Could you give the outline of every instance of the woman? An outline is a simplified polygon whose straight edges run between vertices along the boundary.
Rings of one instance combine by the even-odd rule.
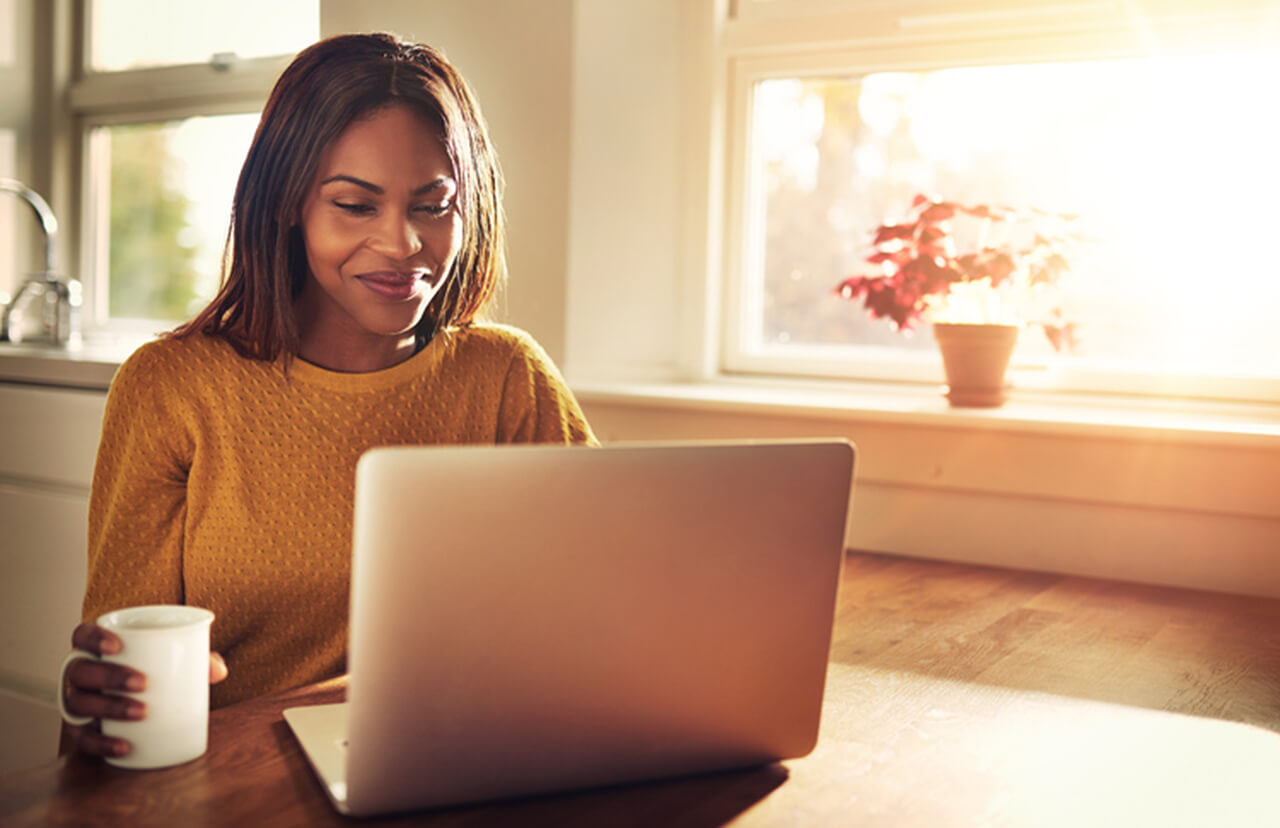
[[[314,681],[344,671],[354,462],[374,445],[525,442],[592,443],[595,439],[571,394],[545,353],[520,330],[476,322],[500,283],[503,237],[499,172],[482,117],[464,81],[436,50],[383,35],[345,35],[323,41],[302,52],[283,74],[270,96],[236,187],[225,282],[207,309],[171,334],[140,349],[120,367],[109,394],[90,504],[88,588],[73,646],[97,653],[115,652],[120,642],[91,621],[112,608],[151,603],[190,603],[216,612],[211,668],[213,706]],[[146,715],[139,702],[101,691],[136,688],[146,678],[120,665],[80,660],[68,670],[67,708],[78,715],[128,719]],[[78,749],[94,755],[124,755],[129,745],[89,727],[66,729]]]

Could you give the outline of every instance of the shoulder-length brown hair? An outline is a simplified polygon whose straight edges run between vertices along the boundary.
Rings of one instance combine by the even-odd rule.
[[[458,183],[458,204],[463,220],[462,245],[442,290],[430,304],[417,331],[422,340],[441,328],[470,323],[486,308],[504,278],[504,219],[501,206],[502,176],[480,109],[465,81],[438,50],[384,33],[341,35],[325,39],[303,50],[280,76],[266,104],[237,183],[224,261],[224,277],[217,295],[203,311],[171,333],[177,338],[202,333],[225,336],[243,355],[267,360],[298,353],[299,337],[292,303],[308,277],[306,257],[297,218],[323,152],[353,121],[391,104],[409,106],[440,126]]]

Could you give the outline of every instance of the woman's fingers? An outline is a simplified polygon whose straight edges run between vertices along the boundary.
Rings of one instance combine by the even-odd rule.
[[[146,704],[136,699],[107,691],[141,692],[146,686],[146,675],[125,665],[94,660],[86,657],[70,660],[65,671],[65,697],[63,701],[66,711],[74,715],[99,720],[105,719],[131,721],[142,720],[146,715]],[[64,725],[64,734],[68,734],[77,751],[88,755],[104,757],[120,757],[128,754],[132,746],[127,740],[103,735],[96,721],[81,727]],[[95,624],[87,622],[77,626],[71,635],[74,649],[98,655],[109,655],[121,652],[122,642],[115,634]]]
[[[92,756],[109,757],[121,757],[126,755],[130,752],[131,746],[127,740],[103,735],[96,729],[87,726],[73,729],[75,746],[78,751]]]
[[[210,683],[218,683],[225,679],[228,675],[228,669],[224,659],[218,652],[210,652]]]
[[[73,689],[98,691],[105,690],[140,692],[146,689],[146,675],[126,665],[107,662],[101,662],[88,659],[76,659],[70,663],[66,672],[67,680]]]
[[[91,622],[86,622],[77,626],[73,632],[72,639],[73,648],[101,655],[117,654],[121,649],[122,644],[119,638],[113,633]]]
[[[108,719],[130,721],[137,721],[146,717],[146,704],[138,700],[124,696],[72,689],[66,696],[65,705],[70,712],[76,715],[98,719]]]

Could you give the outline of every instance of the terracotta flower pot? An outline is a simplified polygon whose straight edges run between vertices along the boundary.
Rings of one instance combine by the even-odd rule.
[[[1019,332],[1018,326],[993,324],[964,324],[934,323],[933,330],[941,352],[947,384],[945,394],[952,406],[961,407],[998,407],[1007,400],[1006,372]]]

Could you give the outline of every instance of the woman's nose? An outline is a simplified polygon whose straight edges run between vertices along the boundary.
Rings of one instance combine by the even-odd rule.
[[[370,241],[370,247],[380,254],[396,260],[408,259],[423,250],[424,245],[417,229],[407,215],[398,214],[394,211],[389,211],[377,226],[375,235]]]

